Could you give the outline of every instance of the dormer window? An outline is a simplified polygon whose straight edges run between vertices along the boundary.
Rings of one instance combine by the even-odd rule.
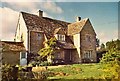
[[[60,41],[65,41],[65,35],[59,34],[57,34],[57,39]]]

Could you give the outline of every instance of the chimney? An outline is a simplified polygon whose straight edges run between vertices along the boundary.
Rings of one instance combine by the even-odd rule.
[[[43,11],[39,10],[39,11],[38,14],[39,12],[39,17],[43,17]]]
[[[76,23],[77,22],[81,20],[81,17],[77,17],[76,19]]]

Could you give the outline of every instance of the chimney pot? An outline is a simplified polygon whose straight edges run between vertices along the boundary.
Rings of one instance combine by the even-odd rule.
[[[39,17],[43,17],[43,11],[39,10],[39,11],[38,14],[39,12]]]
[[[76,20],[77,22],[81,20],[81,17],[77,17]]]

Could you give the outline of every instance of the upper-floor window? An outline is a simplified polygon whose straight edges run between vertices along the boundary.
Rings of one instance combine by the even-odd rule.
[[[37,39],[40,40],[41,38],[41,34],[39,32],[37,35]]]
[[[86,41],[89,42],[91,41],[91,39],[89,35],[86,35]]]
[[[63,41],[65,41],[65,35],[58,34],[57,36],[58,40]]]

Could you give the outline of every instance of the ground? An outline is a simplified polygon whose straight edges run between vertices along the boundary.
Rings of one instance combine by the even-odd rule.
[[[114,74],[116,73],[111,72],[115,69],[111,68],[113,67],[108,65],[102,66],[103,65],[99,63],[97,64],[98,63],[95,63],[91,64],[80,64],[66,65],[52,66],[47,66],[49,76],[48,79],[107,79],[105,78],[110,79],[117,76],[117,75]],[[44,66],[43,68],[45,68]],[[107,70],[106,68],[107,66]],[[118,79],[117,81],[119,81]]]

